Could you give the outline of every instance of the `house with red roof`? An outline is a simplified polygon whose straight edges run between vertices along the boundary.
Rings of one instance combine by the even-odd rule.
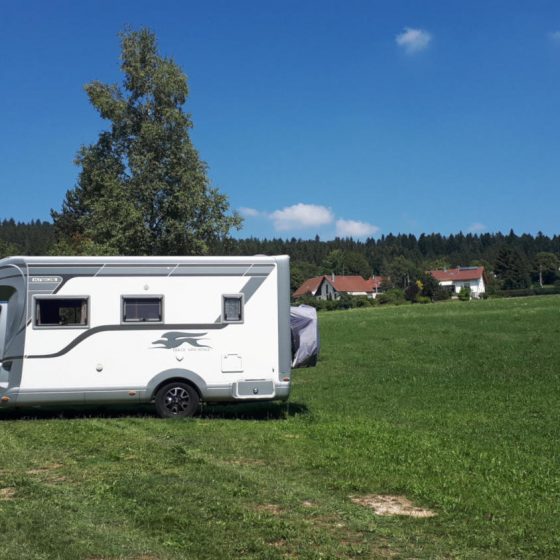
[[[306,280],[294,293],[292,297],[297,298],[306,296],[310,296],[325,300],[339,299],[344,294],[355,296],[366,296],[374,299],[378,293],[381,293],[381,285],[383,278],[379,276],[366,280],[361,276],[357,275],[336,275],[332,274],[319,276]]]
[[[430,271],[430,274],[439,282],[440,286],[448,288],[454,294],[458,294],[463,287],[470,288],[472,298],[479,298],[486,290],[487,279],[484,267],[458,267],[456,268]]]

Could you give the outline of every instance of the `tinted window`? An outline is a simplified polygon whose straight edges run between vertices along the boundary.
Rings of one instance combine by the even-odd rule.
[[[236,296],[223,296],[223,322],[243,322],[243,299],[241,295]]]
[[[36,307],[35,326],[86,326],[88,323],[88,301],[84,298],[53,298],[51,299],[36,299]]]
[[[162,298],[131,297],[123,298],[123,322],[162,322]]]

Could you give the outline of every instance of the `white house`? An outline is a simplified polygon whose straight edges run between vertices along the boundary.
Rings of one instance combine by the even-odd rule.
[[[486,291],[486,286],[487,280],[484,267],[457,267],[457,268],[442,270],[433,270],[429,272],[439,283],[443,287],[447,287],[454,294],[458,294],[463,287],[469,288],[471,292],[471,297],[478,298]]]

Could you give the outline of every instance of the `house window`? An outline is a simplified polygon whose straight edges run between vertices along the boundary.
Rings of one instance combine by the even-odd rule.
[[[35,303],[35,326],[54,327],[88,326],[88,298],[36,298]]]
[[[236,294],[232,295],[224,295],[222,305],[222,321],[228,323],[242,323],[244,318],[243,308],[244,308],[243,294]]]
[[[163,316],[163,299],[161,296],[155,297],[142,297],[123,297],[122,314],[122,318],[123,322],[162,322]]]

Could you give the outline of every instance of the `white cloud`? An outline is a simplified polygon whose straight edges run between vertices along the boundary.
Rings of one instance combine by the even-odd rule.
[[[558,30],[556,31],[550,32],[548,35],[550,40],[554,43],[560,45],[560,30]]]
[[[468,229],[467,231],[470,233],[481,233],[487,230],[487,226],[481,223],[477,222],[471,224]]]
[[[269,216],[273,221],[276,231],[284,231],[296,229],[304,229],[326,225],[330,223],[334,220],[334,216],[331,210],[324,206],[300,203],[272,212]]]
[[[379,232],[379,227],[365,222],[350,220],[339,219],[336,223],[336,234],[340,237],[348,237],[361,238],[371,236]]]
[[[432,35],[425,30],[405,27],[404,31],[397,35],[395,39],[397,44],[404,49],[407,54],[414,54],[427,48],[432,39]]]
[[[245,207],[241,207],[240,209],[239,207],[239,212],[242,216],[247,217],[254,217],[258,216],[262,213],[261,212],[253,208]]]

